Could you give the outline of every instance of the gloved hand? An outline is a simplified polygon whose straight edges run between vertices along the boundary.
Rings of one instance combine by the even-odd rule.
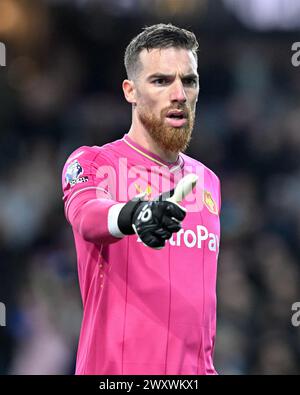
[[[186,214],[185,209],[174,203],[164,200],[162,200],[160,196],[158,201],[150,201],[141,203],[136,210],[133,216],[132,226],[135,232],[140,238],[143,243],[148,246],[154,248],[161,248],[165,246],[165,241],[171,238],[173,232],[178,232],[181,228],[181,221],[185,218]]]
[[[118,226],[122,233],[127,235],[136,233],[145,245],[157,249],[164,248],[166,240],[170,239],[173,233],[178,232],[181,228],[181,223],[186,215],[186,210],[177,203],[183,199],[192,189],[195,185],[197,180],[194,175],[189,175],[181,180],[178,184],[175,189],[164,193],[158,196],[155,200],[149,201],[145,201],[139,196],[126,203],[119,213],[118,222]]]

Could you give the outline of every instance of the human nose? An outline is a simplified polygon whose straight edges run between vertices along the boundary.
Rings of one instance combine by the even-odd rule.
[[[185,103],[187,99],[185,91],[183,85],[181,81],[175,81],[172,87],[171,96],[171,101],[174,102],[178,102]]]

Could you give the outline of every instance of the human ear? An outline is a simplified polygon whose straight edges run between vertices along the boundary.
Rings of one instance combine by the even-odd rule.
[[[134,81],[126,79],[125,79],[122,84],[124,95],[127,101],[132,104],[136,104],[136,92],[135,85]]]

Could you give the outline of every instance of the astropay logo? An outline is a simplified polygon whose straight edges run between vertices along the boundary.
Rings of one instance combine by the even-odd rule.
[[[207,246],[210,251],[215,252],[219,252],[219,238],[215,233],[210,233],[206,227],[202,225],[196,225],[196,231],[189,229],[180,229],[177,233],[173,233],[171,238],[166,242],[169,242],[172,247],[180,247],[184,245],[188,248],[193,248],[195,247],[200,249],[204,247],[204,242],[207,242]],[[136,241],[141,242],[140,237]]]

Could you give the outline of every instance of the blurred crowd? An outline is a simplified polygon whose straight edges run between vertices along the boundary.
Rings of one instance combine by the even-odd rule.
[[[291,45],[300,36],[284,33],[255,33],[243,28],[235,21],[223,28],[201,24],[202,18],[180,18],[175,12],[171,17],[121,14],[107,16],[103,8],[94,4],[83,8],[72,7],[68,2],[32,1],[0,0],[0,40],[7,46],[7,67],[0,67],[0,160],[1,166],[0,201],[0,301],[6,304],[7,326],[0,328],[0,374],[73,374],[82,312],[72,231],[64,217],[61,186],[61,171],[68,154],[81,145],[101,145],[123,136],[130,127],[131,111],[122,94],[121,84],[125,74],[123,56],[126,45],[144,26],[159,22],[171,22],[194,31],[200,43],[199,68],[201,88],[192,143],[187,153],[204,163],[217,173],[222,183],[222,233],[218,275],[218,319],[215,364],[220,374],[298,374],[300,370],[300,328],[291,325],[292,304],[300,300],[300,71],[291,64]]]

